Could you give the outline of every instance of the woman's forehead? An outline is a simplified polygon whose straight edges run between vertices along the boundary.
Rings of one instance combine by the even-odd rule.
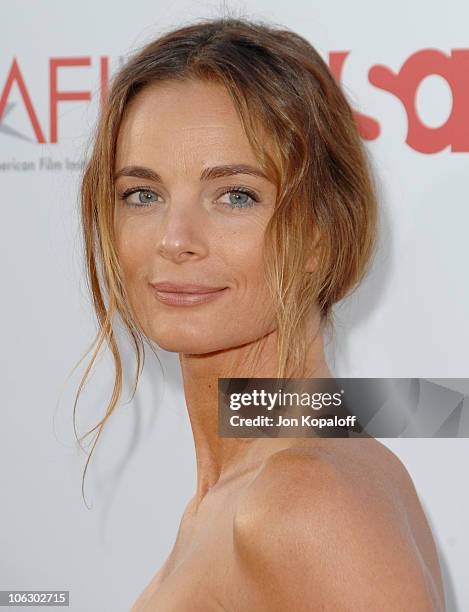
[[[242,126],[237,111],[227,90],[220,84],[189,80],[181,82],[163,82],[146,87],[133,98],[125,112],[122,124],[127,124],[135,130],[148,129],[154,124],[160,129],[202,129],[206,127],[219,127],[228,126],[240,129]]]
[[[137,163],[136,158],[160,157],[162,161],[174,158],[185,164],[204,157],[208,163],[234,163],[241,154],[244,162],[255,163],[256,159],[236,110],[229,95],[223,87],[202,83],[183,82],[152,86],[137,95],[126,112],[120,127],[117,147],[118,153],[117,164]]]

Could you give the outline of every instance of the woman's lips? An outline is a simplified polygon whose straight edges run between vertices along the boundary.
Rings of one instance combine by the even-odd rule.
[[[159,290],[154,287],[151,288],[158,300],[167,305],[182,306],[187,306],[205,303],[216,299],[222,295],[228,288],[228,287],[215,291],[212,291],[208,293],[202,293],[172,292]]]

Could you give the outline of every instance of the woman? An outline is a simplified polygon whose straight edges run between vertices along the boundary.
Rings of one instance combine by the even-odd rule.
[[[287,30],[241,19],[223,18],[199,23],[168,32],[139,51],[115,74],[82,183],[82,216],[90,285],[100,326],[96,349],[84,381],[103,341],[110,345],[117,369],[114,392],[94,444],[121,394],[122,368],[112,324],[114,314],[121,317],[133,341],[137,358],[137,385],[144,341],[179,354],[186,401],[195,443],[197,467],[197,491],[184,511],[174,548],[165,564],[137,600],[131,610],[231,611],[395,610],[444,610],[443,586],[434,541],[409,474],[395,455],[374,439],[312,438],[222,438],[217,435],[218,377],[332,378],[324,356],[323,337],[332,320],[331,307],[355,288],[367,270],[375,247],[377,208],[370,168],[348,102],[318,53],[305,39]]]

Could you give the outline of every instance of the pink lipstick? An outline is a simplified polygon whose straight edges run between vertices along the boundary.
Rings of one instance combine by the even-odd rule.
[[[182,306],[187,306],[200,304],[215,300],[225,292],[228,287],[215,287],[197,284],[178,284],[166,282],[150,283],[155,295],[159,301],[167,305]]]

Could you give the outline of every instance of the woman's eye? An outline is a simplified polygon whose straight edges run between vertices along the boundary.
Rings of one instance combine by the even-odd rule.
[[[225,206],[227,206],[232,209],[239,209],[250,208],[259,200],[255,193],[249,190],[237,188],[229,188],[219,197],[225,199],[220,202]],[[148,207],[158,200],[159,195],[151,189],[133,188],[119,194],[119,199],[124,202],[124,206],[137,208]]]
[[[236,189],[232,189],[223,193],[222,197],[228,196],[226,201],[221,203],[232,208],[245,208],[252,207],[254,203],[258,201],[254,193],[248,191]]]
[[[125,205],[131,207],[142,207],[149,206],[158,199],[158,194],[151,190],[145,189],[135,189],[133,190],[129,190],[123,193],[120,199],[124,201]]]

